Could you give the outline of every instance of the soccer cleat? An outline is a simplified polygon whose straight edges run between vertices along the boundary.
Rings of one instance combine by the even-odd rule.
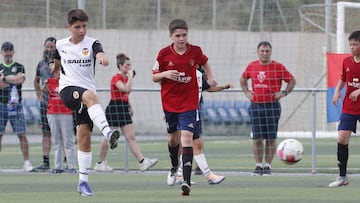
[[[95,168],[94,166],[94,171],[101,172],[113,172],[113,168],[112,167],[108,165],[106,161],[102,161],[101,163],[96,163]]]
[[[80,182],[78,186],[77,191],[83,196],[93,196],[93,194],[89,185],[88,182],[82,181],[84,182]]]
[[[36,172],[44,172],[50,169],[50,166],[48,164],[42,163],[44,164],[40,164],[39,166],[34,168],[33,171]]]
[[[219,176],[213,173],[212,173],[207,177],[208,183],[208,184],[212,185],[215,184],[219,184],[225,180],[225,176]]]
[[[194,171],[194,175],[202,175],[203,173],[199,167],[196,167]]]
[[[270,167],[269,166],[265,166],[267,167],[264,167],[263,172],[263,176],[270,176],[272,173],[272,171]]]
[[[108,143],[111,149],[115,149],[117,146],[117,140],[119,139],[120,135],[120,131],[116,129],[114,129],[108,133],[107,138]]]
[[[32,165],[29,160],[26,160],[24,163],[23,168],[24,172],[34,172],[34,169]]]
[[[338,176],[335,181],[329,184],[328,187],[334,188],[333,187],[347,186],[349,183],[347,176]]]
[[[188,184],[184,182],[185,183],[182,183],[181,187],[183,197],[184,196],[189,196],[190,194],[191,188]]]
[[[169,186],[173,186],[175,184],[176,180],[176,175],[177,169],[173,168],[172,167],[168,174],[167,179],[167,183]]]
[[[140,171],[143,172],[149,169],[155,165],[156,165],[158,161],[159,160],[155,159],[144,158],[143,162],[139,164],[140,168]]]
[[[259,166],[256,166],[256,167],[253,173],[252,172],[252,176],[262,176],[263,174],[263,168]]]

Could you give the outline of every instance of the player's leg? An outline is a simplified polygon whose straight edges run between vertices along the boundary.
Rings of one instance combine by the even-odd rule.
[[[351,135],[352,132],[356,133],[356,124],[358,119],[357,116],[355,116],[347,114],[341,114],[339,123],[338,128],[337,151],[337,158],[339,170],[339,175],[334,182],[331,183],[327,186],[332,187],[336,187],[348,185],[349,182],[347,176],[347,164],[349,155],[349,151],[348,147]]]
[[[156,164],[159,161],[156,159],[152,159],[144,157],[137,142],[136,141],[134,129],[134,125],[131,123],[121,127],[122,133],[124,134],[125,138],[129,145],[129,147],[131,151],[138,161],[139,162],[139,166],[141,171],[145,171],[147,170]]]
[[[180,136],[180,132],[177,128],[179,118],[177,113],[165,112],[164,112],[167,125],[168,139],[168,147],[169,155],[171,163],[171,167],[167,177],[167,184],[170,186],[174,185],[176,181],[176,173],[178,169],[179,165],[179,156]]]
[[[192,166],[193,158],[193,134],[195,130],[196,126],[196,123],[197,111],[195,110],[192,111],[185,112],[179,114],[179,126],[181,137],[182,154],[182,158],[183,172],[184,182],[181,186],[183,196],[184,195],[190,195],[191,179]]]
[[[116,129],[112,130],[109,125],[104,112],[101,106],[95,93],[89,90],[85,90],[82,95],[82,102],[87,108],[88,114],[95,126],[97,126],[108,141],[111,149],[113,149],[117,147],[117,141],[120,136],[120,132]]]
[[[83,196],[92,196],[93,194],[90,187],[88,183],[88,174],[89,176],[88,170],[91,166],[92,159],[91,144],[91,129],[89,125],[87,124],[80,124],[78,127],[77,132],[78,156],[79,175],[79,179],[78,192]]]

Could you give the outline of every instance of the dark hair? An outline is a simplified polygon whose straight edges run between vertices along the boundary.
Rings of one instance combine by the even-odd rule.
[[[124,64],[126,60],[130,60],[130,58],[124,54],[123,53],[118,53],[120,54],[117,54],[116,58],[118,68],[120,66],[118,65],[122,65]]]
[[[270,47],[271,50],[272,48],[272,44],[271,46],[270,42],[266,41],[262,41],[257,45],[257,49],[258,51],[261,46],[266,46]]]
[[[48,42],[50,41],[51,42],[55,44],[57,40],[55,40],[57,39],[53,37],[49,37],[44,41],[44,45]]]
[[[88,20],[88,16],[84,10],[80,9],[70,9],[67,14],[67,20],[69,25],[71,25],[75,23],[77,21],[87,22]]]
[[[170,34],[173,34],[174,33],[176,29],[183,29],[188,30],[188,26],[185,20],[181,19],[175,19],[171,21],[169,25],[169,30]]]
[[[360,31],[355,31],[351,33],[348,38],[349,42],[351,40],[360,41]]]

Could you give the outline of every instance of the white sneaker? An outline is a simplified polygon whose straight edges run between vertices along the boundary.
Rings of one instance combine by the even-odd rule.
[[[176,169],[175,171],[171,169],[168,174],[167,179],[167,183],[169,186],[173,186],[175,184],[176,180]]]
[[[181,176],[177,175],[175,184],[180,185],[184,183],[184,180],[182,174]],[[191,185],[196,185],[197,183],[198,182],[191,181]]]
[[[149,169],[155,165],[156,165],[158,161],[159,160],[155,159],[144,158],[143,162],[139,164],[140,168],[140,171],[143,172]]]
[[[212,173],[207,177],[208,183],[212,185],[213,184],[220,184],[223,180],[224,182],[225,176],[219,176],[213,173]]]
[[[24,172],[32,172],[34,168],[33,167],[29,160],[28,160],[24,161],[24,163],[23,168]]]
[[[338,176],[335,181],[329,184],[328,187],[336,187],[345,186],[349,184],[349,182],[347,176]]]
[[[108,165],[106,161],[103,161],[100,163],[97,162],[94,168],[94,171],[101,172],[113,172],[113,168],[112,167]]]

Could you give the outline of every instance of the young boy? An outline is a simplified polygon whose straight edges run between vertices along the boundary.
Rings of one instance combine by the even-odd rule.
[[[76,118],[77,132],[78,155],[79,175],[79,179],[78,192],[83,196],[92,196],[93,194],[88,183],[88,170],[91,166],[92,159],[91,146],[91,134],[94,123],[97,126],[108,141],[111,149],[117,148],[117,141],[120,135],[118,130],[112,130],[107,122],[106,117],[97,97],[95,84],[94,73],[95,61],[104,66],[109,66],[109,61],[103,51],[101,43],[97,40],[86,36],[87,30],[88,17],[84,10],[78,9],[72,9],[67,13],[68,29],[71,33],[71,36],[57,41],[56,46],[57,51],[54,62],[55,62],[54,71],[60,68],[60,60],[61,64],[59,87],[60,95],[62,100],[67,107],[77,112]]]
[[[178,157],[179,151],[179,145],[181,141],[184,183],[181,185],[182,195],[189,195],[191,188],[191,175],[193,156],[193,135],[196,124],[196,118],[198,106],[198,87],[196,75],[196,67],[201,65],[207,74],[210,85],[217,85],[213,77],[209,64],[207,63],[208,59],[202,52],[200,47],[188,43],[188,27],[186,21],[182,19],[173,19],[169,26],[170,37],[173,43],[170,45],[160,50],[153,68],[153,81],[161,84],[161,93],[162,105],[167,125],[168,139],[168,148],[170,155],[172,166],[167,178],[167,185],[174,185],[176,180],[176,173],[179,163]]]
[[[330,183],[327,187],[337,187],[344,186],[348,185],[347,171],[347,163],[349,155],[349,151],[348,146],[352,132],[356,133],[356,125],[358,120],[360,120],[360,105],[358,96],[360,95],[360,80],[359,82],[360,74],[360,31],[353,31],[348,38],[350,49],[352,56],[348,57],[343,60],[342,72],[341,77],[338,82],[334,93],[332,101],[334,105],[338,105],[338,101],[341,97],[341,92],[342,88],[346,86],[346,94],[343,100],[342,112],[340,117],[340,121],[338,127],[337,152],[337,156],[339,171],[339,175],[334,182]]]

